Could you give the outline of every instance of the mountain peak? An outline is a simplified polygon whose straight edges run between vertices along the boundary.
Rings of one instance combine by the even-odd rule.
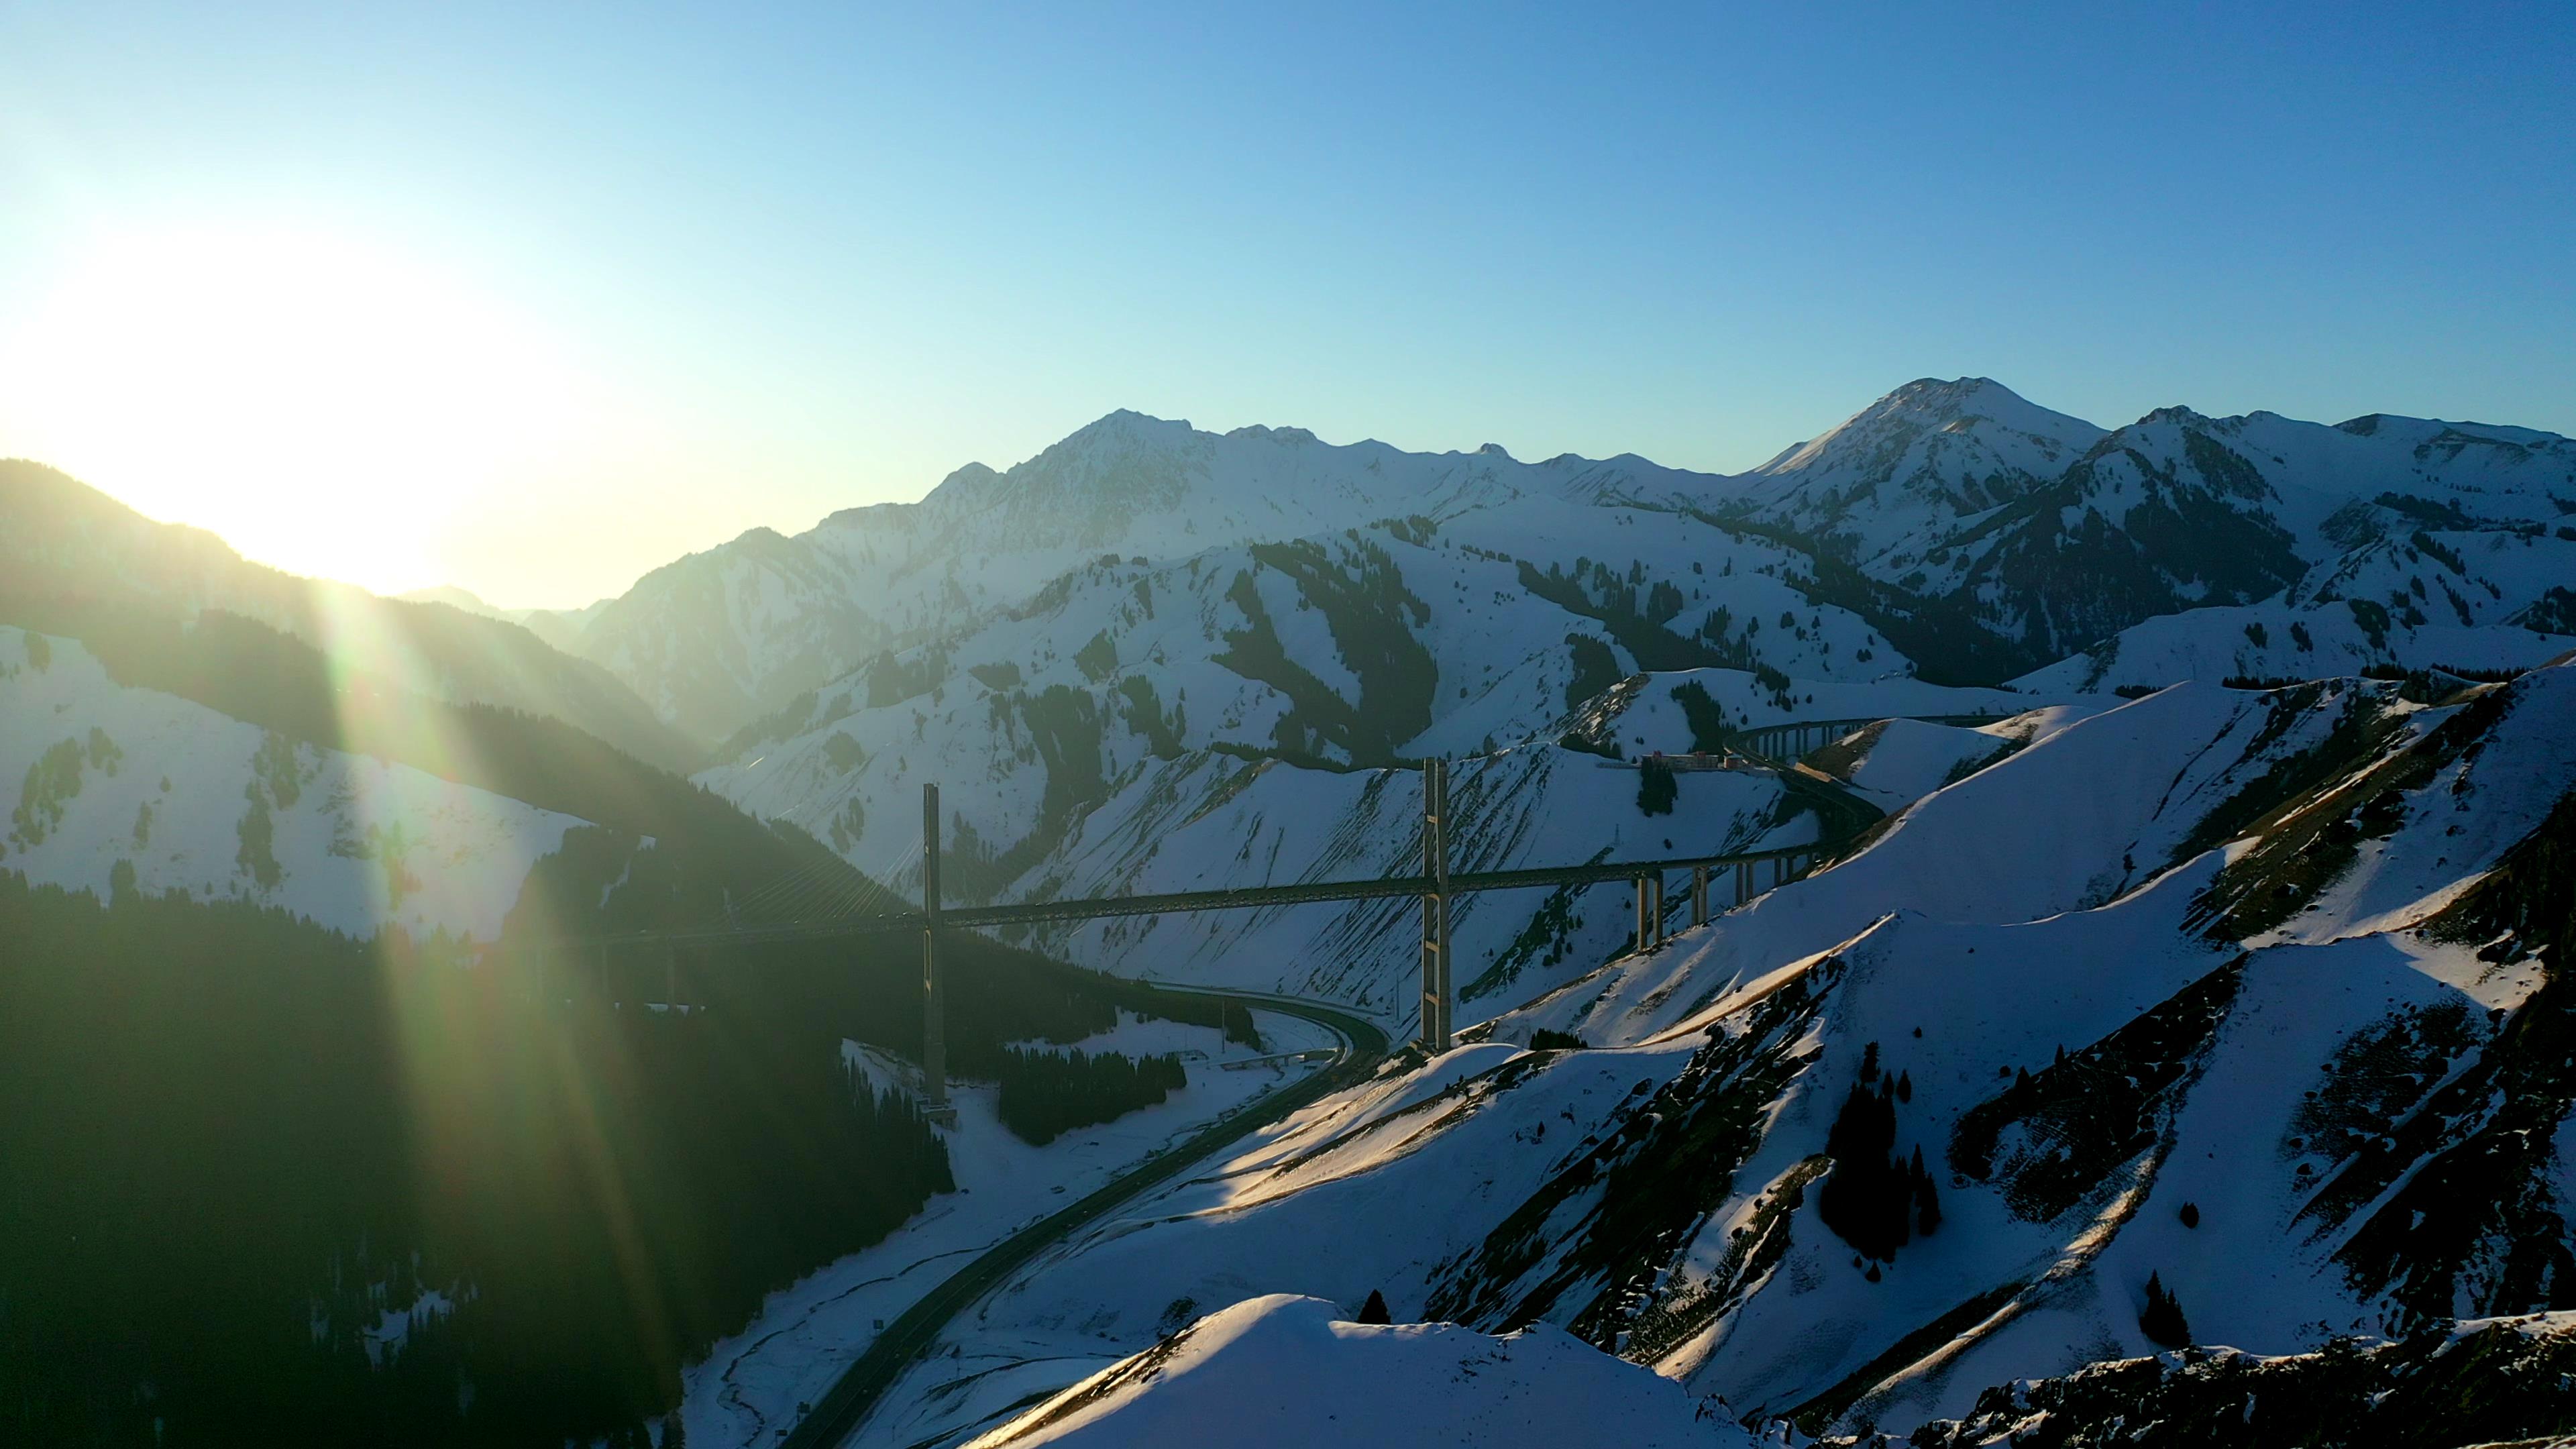
[[[1062,442],[1075,443],[1103,440],[1135,440],[1162,434],[1186,434],[1196,431],[1187,419],[1164,419],[1122,407],[1112,411],[1068,435]]]
[[[398,602],[443,604],[469,613],[497,615],[497,611],[478,596],[462,588],[446,585],[438,585],[408,591],[395,596]]]
[[[2214,420],[2185,405],[2171,405],[2153,410],[2138,420],[2138,425],[2165,423],[2180,425],[2206,424]]]
[[[1318,442],[1316,435],[1304,428],[1292,426],[1273,426],[1253,424],[1234,429],[1225,435],[1228,439],[1265,439],[1293,444],[1309,444]]]
[[[1752,470],[1763,475],[1807,472],[1849,457],[1884,455],[1892,443],[1900,452],[1914,439],[1930,433],[1969,433],[1988,422],[2000,433],[2043,442],[2051,452],[2069,449],[2079,452],[2103,436],[2104,430],[2089,422],[2033,404],[1998,382],[1982,377],[1939,378],[1923,377],[1896,388],[1832,429]]]

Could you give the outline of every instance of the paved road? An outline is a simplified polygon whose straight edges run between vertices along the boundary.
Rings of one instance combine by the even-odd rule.
[[[1340,1009],[1294,998],[1220,992],[1186,994],[1236,996],[1249,1004],[1314,1021],[1341,1035],[1346,1045],[1339,1061],[1257,1100],[1183,1142],[1147,1158],[1096,1191],[1003,1240],[951,1276],[887,1325],[784,1441],[789,1449],[833,1449],[855,1432],[883,1394],[916,1358],[930,1347],[951,1319],[1036,1255],[1228,1145],[1367,1074],[1387,1052],[1387,1037],[1376,1025]]]
[[[788,1449],[835,1449],[854,1432],[901,1373],[934,1343],[950,1320],[1044,1250],[1244,1136],[1365,1075],[1386,1055],[1388,1040],[1377,1026],[1339,1009],[1306,1000],[1255,993],[1173,991],[1173,995],[1221,995],[1316,1022],[1343,1036],[1346,1046],[1340,1061],[1260,1100],[1184,1142],[1144,1160],[1097,1191],[1006,1238],[933,1289],[883,1330],[785,1440]],[[1784,785],[1819,813],[1828,841],[1795,849],[1800,853],[1828,852],[1882,818],[1883,813],[1831,777],[1780,764]],[[1622,874],[1642,867],[1612,867]]]

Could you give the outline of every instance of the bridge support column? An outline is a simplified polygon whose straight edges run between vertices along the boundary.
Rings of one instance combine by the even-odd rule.
[[[945,1069],[944,1034],[944,996],[938,956],[940,895],[940,816],[938,786],[926,782],[923,788],[923,969],[924,1031],[922,1064],[926,1116],[935,1123],[954,1124],[956,1111],[949,1101]]]
[[[1694,866],[1691,897],[1692,927],[1697,928],[1707,925],[1709,914],[1710,870],[1706,865]]]
[[[1425,1050],[1436,1053],[1448,1050],[1452,1043],[1453,988],[1449,922],[1447,825],[1449,812],[1447,767],[1444,760],[1429,760],[1424,764],[1424,875],[1432,884],[1431,892],[1423,896],[1422,977],[1419,1038]]]
[[[1649,924],[1651,938],[1656,948],[1660,949],[1667,939],[1665,926],[1664,875],[1660,870],[1651,875],[1649,882]]]
[[[1734,873],[1734,905],[1740,908],[1752,898],[1752,861],[1738,861]]]

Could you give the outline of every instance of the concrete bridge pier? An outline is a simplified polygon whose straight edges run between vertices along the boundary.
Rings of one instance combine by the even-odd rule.
[[[1445,1052],[1451,1046],[1454,1004],[1448,894],[1449,879],[1446,825],[1448,821],[1448,772],[1444,760],[1431,760],[1424,763],[1424,830],[1425,876],[1432,884],[1432,891],[1422,897],[1423,921],[1421,967],[1420,1041],[1428,1052]]]
[[[940,900],[940,815],[938,785],[926,782],[923,788],[923,951],[924,1029],[922,1065],[926,1116],[935,1124],[954,1125],[957,1113],[949,1100],[945,1069],[944,1034],[944,999],[938,949]]]
[[[1707,925],[1709,914],[1710,870],[1706,865],[1694,866],[1691,893],[1692,927],[1697,928]]]

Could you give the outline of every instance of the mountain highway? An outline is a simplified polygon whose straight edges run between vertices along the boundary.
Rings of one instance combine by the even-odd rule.
[[[1010,1235],[949,1277],[885,1326],[782,1442],[790,1449],[833,1449],[851,1436],[904,1370],[932,1347],[948,1322],[1040,1253],[1246,1136],[1351,1083],[1362,1080],[1388,1052],[1388,1038],[1378,1026],[1337,1007],[1295,998],[1209,990],[1184,992],[1156,986],[1172,995],[1221,996],[1318,1023],[1342,1037],[1342,1052],[1333,1063],[1248,1104],[1182,1142],[1147,1157],[1089,1195]]]

